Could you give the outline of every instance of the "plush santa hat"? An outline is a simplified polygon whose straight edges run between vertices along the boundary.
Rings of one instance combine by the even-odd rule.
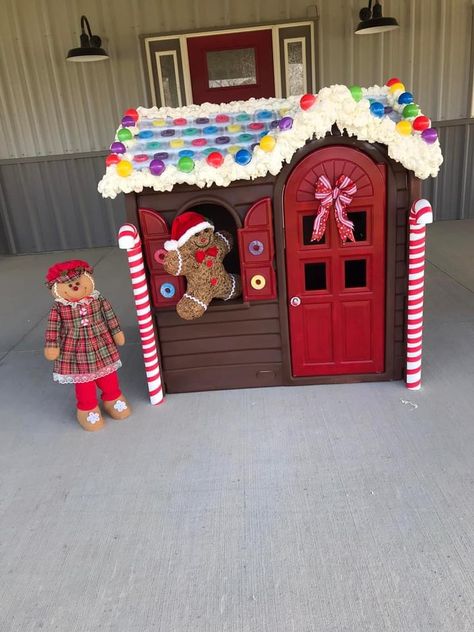
[[[171,235],[171,239],[164,243],[164,248],[168,251],[176,250],[185,244],[190,238],[206,228],[214,228],[212,224],[205,218],[201,215],[193,211],[189,211],[183,213],[175,218],[172,224]]]
[[[80,277],[85,272],[92,274],[93,270],[92,266],[84,260],[70,260],[53,264],[48,270],[46,276],[46,283],[50,289],[56,283],[66,283],[74,280]]]

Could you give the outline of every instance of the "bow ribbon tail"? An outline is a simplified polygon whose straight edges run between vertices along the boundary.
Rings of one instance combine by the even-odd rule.
[[[324,235],[326,228],[327,222],[329,215],[329,205],[324,205],[322,202],[316,216],[314,220],[312,234],[311,238],[311,242],[320,241]]]
[[[355,238],[353,233],[354,223],[348,219],[346,209],[346,207],[350,202],[352,198],[345,199],[345,196],[340,196],[335,202],[335,216],[337,228],[341,239],[343,243],[348,240],[355,243]]]

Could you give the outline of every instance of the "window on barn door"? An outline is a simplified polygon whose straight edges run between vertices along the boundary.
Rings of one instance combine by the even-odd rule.
[[[315,78],[315,62],[314,21],[293,23],[273,24],[185,34],[149,36],[142,39],[148,80],[149,105],[178,107],[185,104],[209,102],[217,103],[263,97],[283,97],[316,91]]]

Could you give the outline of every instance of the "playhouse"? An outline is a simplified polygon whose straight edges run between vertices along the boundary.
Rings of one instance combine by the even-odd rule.
[[[214,389],[402,379],[406,354],[406,323],[408,216],[412,202],[421,196],[421,179],[437,174],[442,158],[436,132],[402,85],[394,79],[385,86],[368,88],[337,86],[322,89],[317,95],[194,106],[130,110],[125,114],[106,162],[108,168],[98,187],[103,196],[126,195],[127,220],[137,227],[142,240],[158,338],[163,382],[168,393]],[[192,209],[212,221],[216,229],[231,232],[235,245],[224,261],[227,270],[242,277],[242,296],[230,302],[214,300],[201,318],[189,322],[178,317],[174,306],[186,290],[184,277],[169,276],[163,268],[162,250],[174,217]],[[322,212],[318,235],[315,240],[316,219]],[[350,229],[345,240],[340,218]]]

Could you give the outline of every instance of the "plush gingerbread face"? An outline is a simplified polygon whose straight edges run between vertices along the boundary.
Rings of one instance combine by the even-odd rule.
[[[79,301],[83,298],[90,296],[94,290],[94,282],[92,276],[88,273],[84,272],[82,275],[63,283],[56,282],[52,289],[52,293],[55,298],[59,297],[71,302]]]
[[[172,239],[164,244],[168,251],[163,262],[164,269],[170,274],[176,276],[185,275],[187,282],[187,290],[177,305],[177,312],[184,320],[192,320],[198,318],[204,314],[210,302],[215,298],[229,300],[238,297],[241,292],[241,281],[238,275],[230,274],[224,269],[223,260],[232,248],[232,236],[224,231],[214,232],[213,226],[202,216],[193,212],[187,212],[177,217],[172,227]]]

